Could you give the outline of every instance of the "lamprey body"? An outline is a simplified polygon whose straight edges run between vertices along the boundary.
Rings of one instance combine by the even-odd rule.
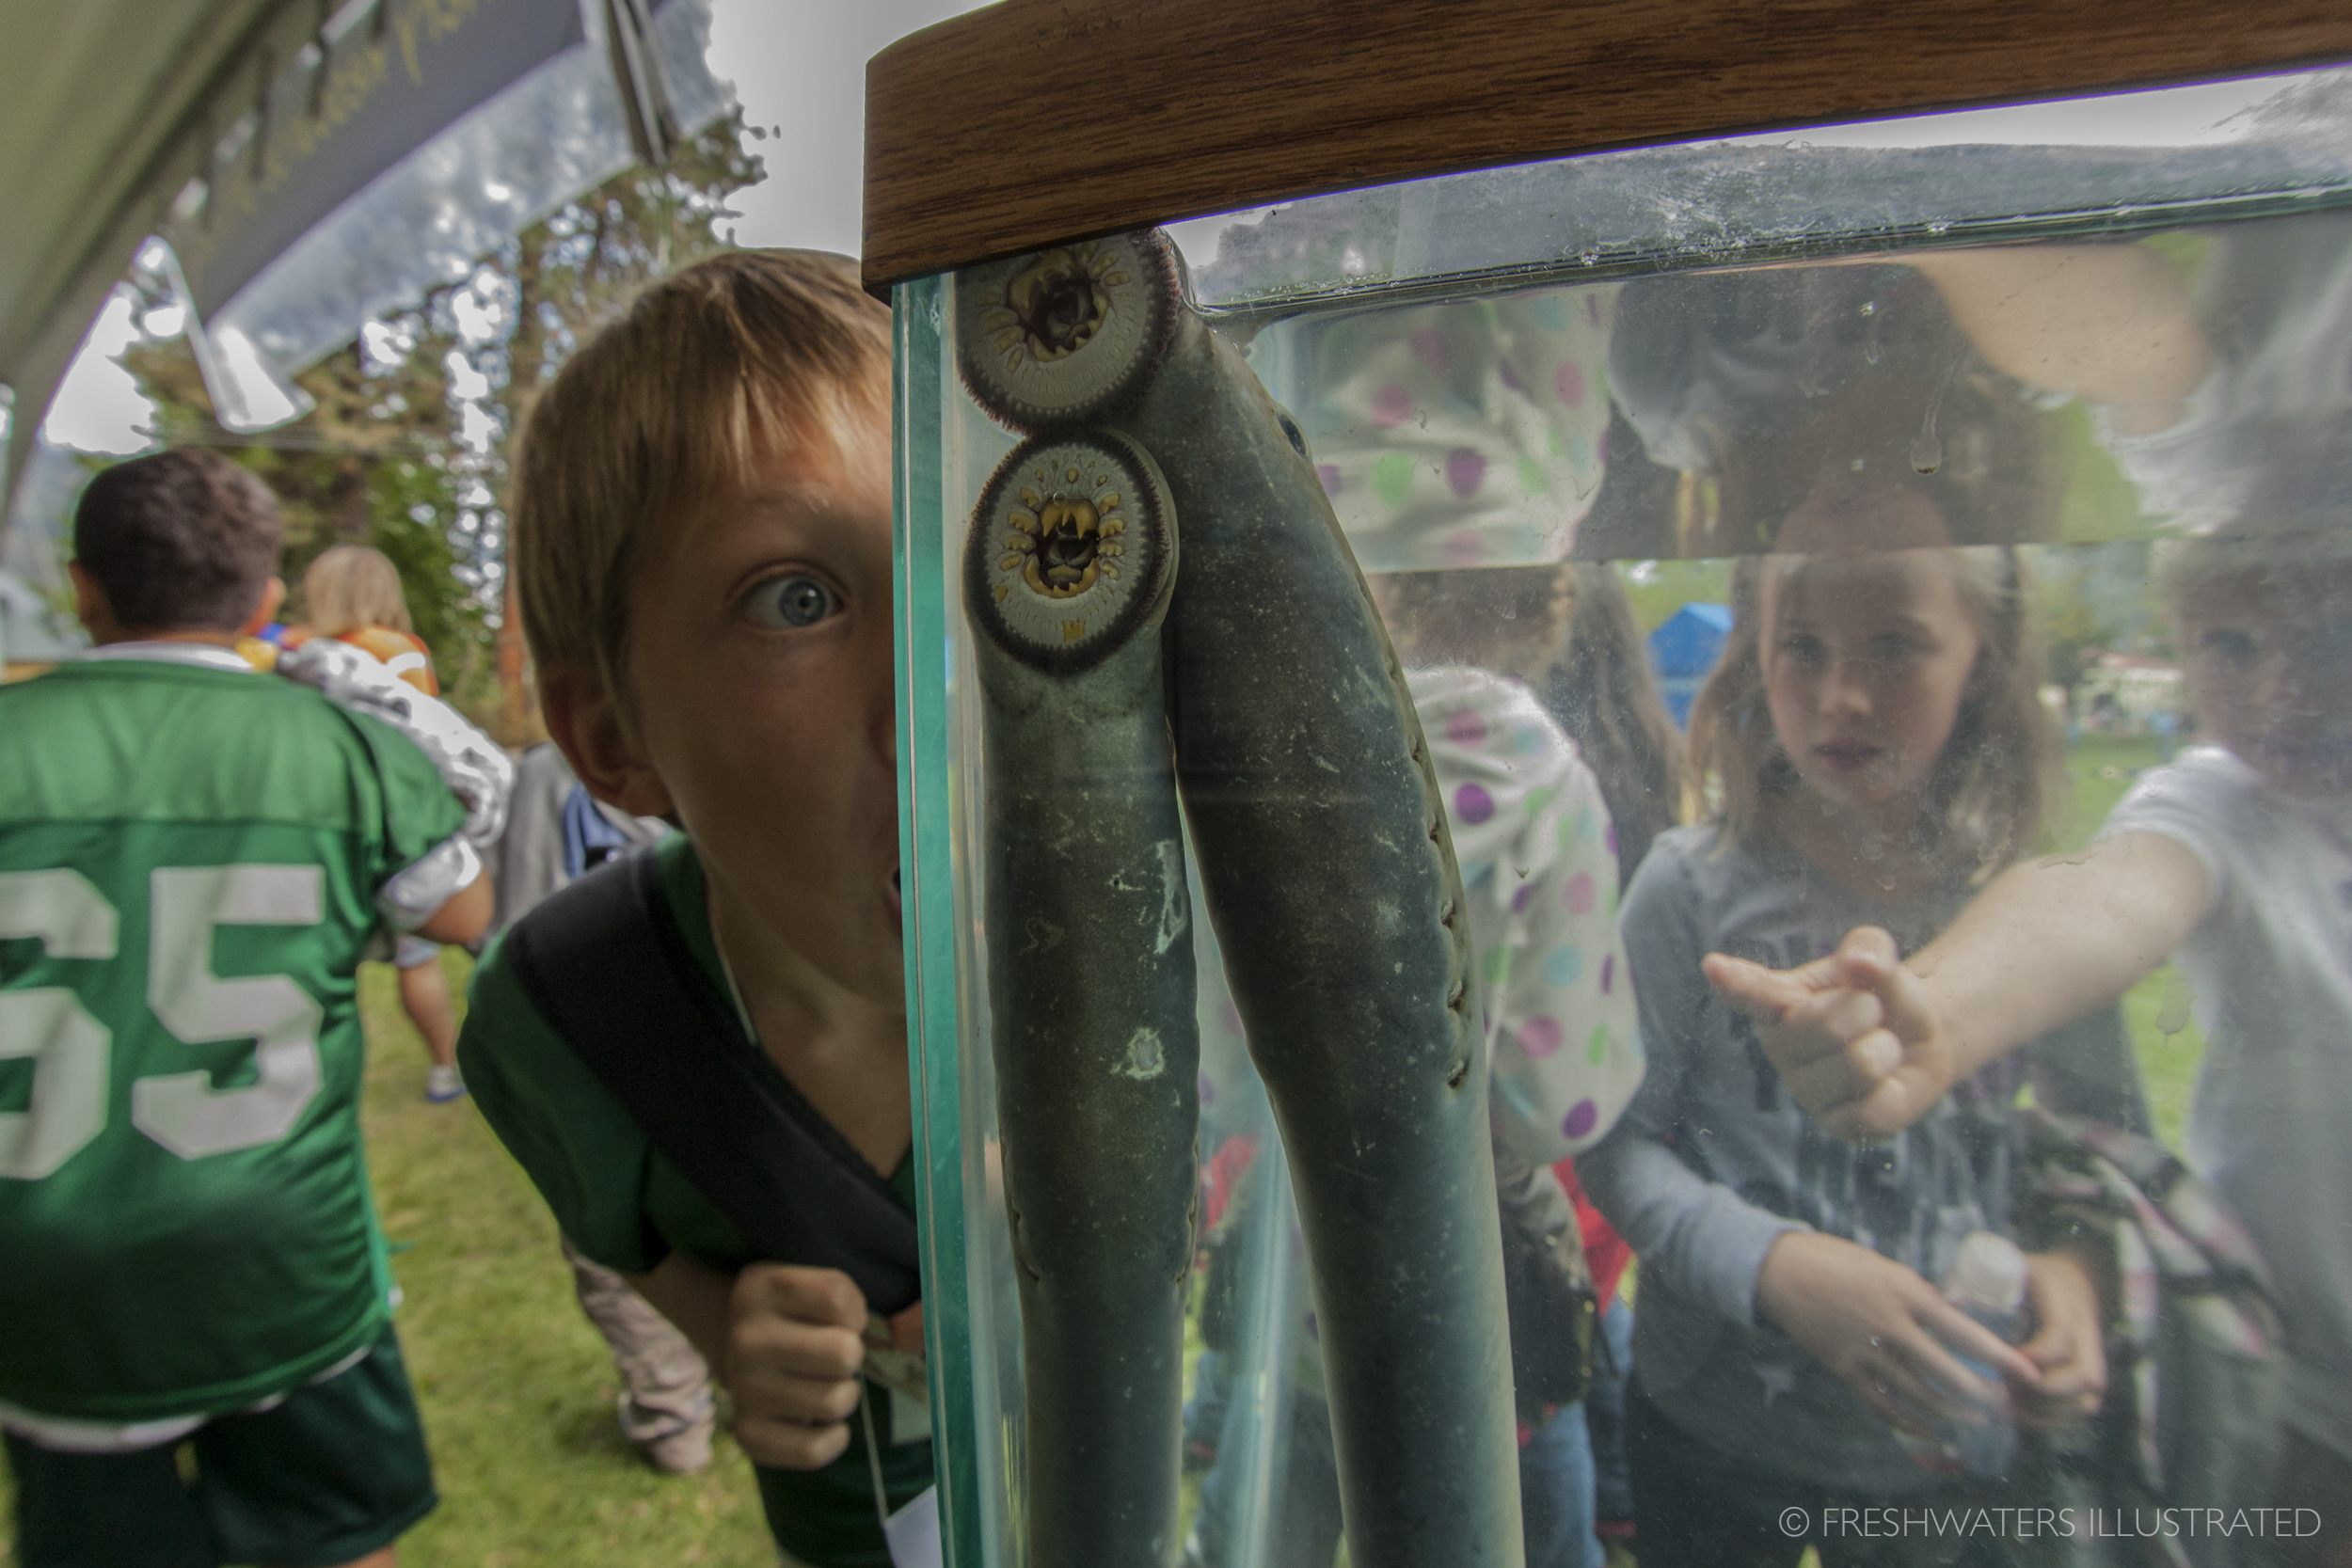
[[[1165,360],[1137,399],[1103,416],[1153,453],[1185,524],[1185,556],[1166,627],[1179,785],[1227,975],[1291,1160],[1311,1272],[1351,1562],[1361,1568],[1521,1563],[1522,1548],[1499,1224],[1488,1130],[1487,1063],[1476,1022],[1464,901],[1440,797],[1401,671],[1303,444],[1236,352],[1181,306]]]
[[[1191,919],[1163,692],[1160,635],[1176,565],[1175,524],[1152,460],[1117,433],[1091,431],[1026,441],[1002,462],[983,495],[965,547],[965,594],[983,705],[989,971],[1005,1185],[1019,1275],[1025,1369],[1028,1568],[1165,1568],[1176,1551],[1183,1313],[1192,1258],[1198,1058]]]
[[[1166,1561],[1174,1520],[1179,1306],[1192,1180],[1196,1037],[1175,800],[1180,793],[1228,978],[1289,1154],[1311,1271],[1351,1561],[1362,1568],[1522,1564],[1500,1228],[1462,891],[1438,792],[1403,676],[1300,437],[1235,352],[1183,303],[1168,242],[1152,232],[1119,236],[971,269],[956,280],[956,341],[964,385],[995,419],[1037,436],[992,479],[964,563],[984,703],[992,999],[1008,1187],[1021,1271],[1028,1432],[1026,1522],[1033,1568]],[[1182,574],[1144,588],[1136,528],[1064,449],[1089,441],[1159,475],[1185,533]]]

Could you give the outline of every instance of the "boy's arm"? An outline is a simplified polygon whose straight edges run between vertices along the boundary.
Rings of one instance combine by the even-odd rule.
[[[487,927],[495,907],[494,889],[489,876],[485,870],[450,897],[413,932],[426,941],[446,944],[467,946],[479,940]]]
[[[459,1047],[459,1060],[483,1117],[546,1200],[562,1229],[583,1254],[621,1274],[690,1338],[735,1397],[737,1432],[746,1450],[760,1463],[785,1468],[818,1468],[836,1458],[849,1439],[844,1418],[854,1414],[867,1315],[856,1286],[842,1273],[756,1263],[733,1274],[712,1269],[667,1243],[647,1214],[643,1195],[653,1150],[628,1115],[536,1009],[501,939],[477,966]]]
[[[2179,274],[2160,256],[2137,244],[1998,246],[1905,254],[1897,259],[1929,277],[1973,344],[1994,367],[2035,388],[2072,394],[2109,406],[2117,430],[2127,435],[2163,429],[2184,417],[2186,399],[2212,369],[2215,356]]]
[[[2212,893],[2208,874],[2194,851],[2165,834],[2134,831],[2105,840],[2082,855],[2047,858],[2003,872],[1936,941],[1903,963],[1885,931],[1860,927],[1832,957],[1782,973],[1717,953],[1705,959],[1707,975],[1726,999],[1756,1020],[1761,1045],[1800,1104],[1831,1131],[1860,1143],[1886,1138],[1919,1118],[1953,1085],[2012,1049],[2116,997],[2167,958],[2204,916]]]

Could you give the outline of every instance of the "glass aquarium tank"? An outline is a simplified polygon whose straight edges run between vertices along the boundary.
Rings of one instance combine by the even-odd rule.
[[[947,1552],[955,1564],[1175,1563],[1215,1568],[1796,1560],[1976,1532],[1984,1560],[2241,1562],[2352,1536],[2352,71],[2318,71],[2126,96],[1600,153],[1418,179],[1034,248],[896,283],[903,876],[933,1402]]]

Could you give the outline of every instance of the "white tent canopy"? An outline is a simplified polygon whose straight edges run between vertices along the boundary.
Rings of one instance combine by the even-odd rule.
[[[197,347],[225,422],[257,427],[298,410],[270,387],[346,341],[367,316],[411,302],[545,212],[724,112],[728,96],[703,67],[707,0],[0,0],[0,382],[13,392],[8,483],[13,486],[50,398],[99,309],[148,234],[171,241],[198,316]]]
[[[12,434],[33,428],[85,331],[136,245],[167,214],[155,196],[177,154],[184,154],[199,105],[215,100],[238,63],[250,58],[282,0],[0,0],[0,382],[16,393]]]

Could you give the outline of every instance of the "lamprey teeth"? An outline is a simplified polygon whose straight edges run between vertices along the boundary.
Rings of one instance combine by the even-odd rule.
[[[1157,600],[1172,563],[1172,517],[1162,475],[1142,448],[1115,431],[1096,430],[1032,438],[1008,454],[988,482],[972,521],[964,565],[968,613],[975,626],[1014,658],[1050,673],[1072,674],[1090,667],[1124,642]]]
[[[1146,230],[1065,245],[965,269],[954,279],[956,349],[962,378],[973,399],[997,421],[1026,434],[1087,421],[1133,399],[1148,384],[1165,354],[1180,302],[1173,252],[1157,230]]]

